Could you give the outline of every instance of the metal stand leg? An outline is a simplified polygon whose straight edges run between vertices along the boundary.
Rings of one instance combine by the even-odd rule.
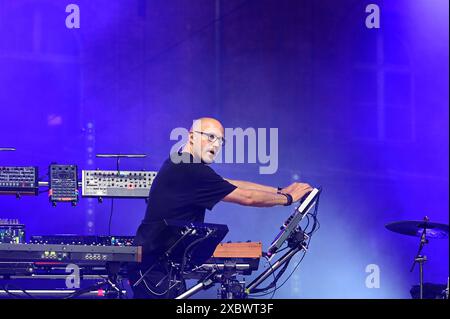
[[[423,290],[424,282],[423,277],[424,279],[423,267],[423,263],[427,260],[426,257],[427,256],[420,256],[420,255],[414,260],[419,263],[420,281],[419,280],[420,292],[420,299],[423,299]]]
[[[278,260],[274,263],[272,267],[267,269],[254,280],[249,284],[246,290],[246,294],[250,294],[251,293],[253,289],[257,288],[262,282],[270,276],[279,268],[285,264],[287,262],[298,252],[305,248],[302,246],[298,246],[296,247],[291,249]]]
[[[426,256],[422,256],[421,253],[422,250],[425,245],[429,243],[426,237],[427,235],[427,228],[426,226],[429,220],[425,215],[424,220],[424,222],[425,226],[422,231],[420,243],[418,251],[410,271],[411,272],[413,271],[416,263],[419,263],[419,268],[420,276],[419,280],[420,292],[420,299],[423,299],[423,264],[427,260]]]
[[[199,283],[175,298],[176,299],[186,299],[197,293],[202,290],[206,290],[208,289],[216,282],[217,278],[216,274],[216,270],[214,270],[209,276],[200,282]]]
[[[175,298],[176,299],[186,299],[197,293],[202,290],[205,290],[209,288],[214,284],[214,281],[211,279],[209,279],[200,283],[199,283],[182,294]]]

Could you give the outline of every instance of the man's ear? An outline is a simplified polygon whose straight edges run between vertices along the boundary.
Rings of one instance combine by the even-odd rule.
[[[189,144],[192,145],[194,144],[193,140],[194,136],[193,137],[193,132],[191,132],[193,131],[189,132]]]

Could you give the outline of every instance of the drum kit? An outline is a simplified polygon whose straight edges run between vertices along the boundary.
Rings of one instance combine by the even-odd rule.
[[[448,238],[449,230],[449,225],[438,223],[430,222],[428,217],[426,215],[423,220],[419,221],[410,220],[404,221],[399,221],[386,224],[385,226],[388,230],[405,235],[411,236],[420,237],[420,242],[418,251],[415,257],[410,271],[412,272],[416,264],[419,264],[419,271],[420,279],[419,283],[420,291],[419,298],[423,300],[424,294],[424,286],[423,279],[424,275],[423,266],[427,259],[426,255],[422,255],[422,250],[425,245],[429,243],[429,239],[443,239]],[[442,292],[443,298],[448,299],[449,291],[449,284],[447,279],[447,288]]]

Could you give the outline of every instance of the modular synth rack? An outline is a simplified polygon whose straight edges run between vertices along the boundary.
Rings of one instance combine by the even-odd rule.
[[[94,170],[82,170],[82,197],[92,197],[113,198],[117,197],[128,198],[147,198],[149,193],[150,188],[157,173],[153,171],[116,171]]]

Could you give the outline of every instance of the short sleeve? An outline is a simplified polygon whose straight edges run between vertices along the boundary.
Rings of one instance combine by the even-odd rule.
[[[195,172],[196,185],[194,197],[195,204],[201,207],[207,208],[208,210],[212,210],[213,207],[226,196],[230,193],[236,189],[236,187],[224,179],[219,175],[211,168],[203,164],[199,164]]]

